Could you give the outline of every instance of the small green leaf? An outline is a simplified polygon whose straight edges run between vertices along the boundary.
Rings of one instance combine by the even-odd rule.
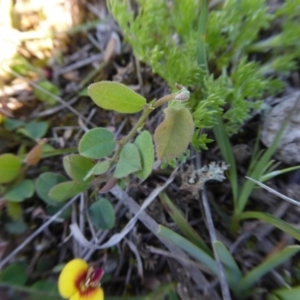
[[[188,109],[184,108],[175,108],[169,107],[164,110],[165,115],[165,119],[158,127],[155,132],[154,138],[156,146],[157,155],[160,160],[164,161],[168,161],[174,159],[185,151],[192,139],[193,134],[194,130],[194,125],[193,121],[192,116]]]
[[[54,186],[67,180],[64,176],[51,172],[47,172],[42,174],[36,179],[35,184],[35,188],[38,195],[42,200],[48,204],[53,206],[57,206],[59,204],[55,201],[53,200],[48,196],[49,192]]]
[[[125,145],[121,151],[119,161],[118,161],[116,169],[114,173],[114,177],[119,178],[125,177],[126,176],[139,170],[141,170],[141,160],[137,146],[131,143],[129,143]]]
[[[56,201],[61,202],[67,200],[84,191],[88,189],[89,185],[89,183],[83,183],[72,181],[67,181],[59,184],[53,187],[48,194],[50,198]]]
[[[0,280],[3,284],[4,282],[10,284],[15,285],[19,285],[23,286],[26,283],[27,279],[26,268],[24,264],[22,263],[13,263],[6,267],[1,274],[0,279]]]
[[[111,203],[105,198],[100,198],[100,199],[92,204],[89,208],[89,213],[91,220],[92,224],[99,229],[104,229],[102,230],[110,229],[114,226],[115,220],[115,214],[114,209]]]
[[[65,156],[63,159],[63,165],[66,172],[73,180],[80,182],[84,181],[85,176],[94,165],[94,164],[91,160],[91,159],[85,157],[77,154],[70,154],[72,155]],[[92,177],[91,176],[87,182],[88,182],[92,181]]]
[[[47,122],[41,122],[33,121],[29,123],[24,127],[19,129],[18,128],[18,132],[34,140],[36,140],[42,138],[46,133],[48,129],[48,125],[49,126]]]
[[[141,111],[146,103],[146,99],[132,90],[128,87],[124,85],[117,82],[102,81],[93,84],[88,87],[88,92],[95,104],[104,109],[116,111],[122,113],[135,113]]]
[[[22,219],[15,221],[6,223],[5,225],[5,229],[8,233],[17,235],[22,234],[27,230],[27,224],[22,220],[24,219]]]
[[[154,148],[151,134],[147,131],[143,131],[136,139],[134,143],[138,148],[141,157],[142,169],[142,170],[135,173],[136,176],[141,179],[145,179],[151,174],[154,162]]]
[[[83,180],[85,180],[91,176],[92,175],[99,175],[103,174],[107,172],[110,166],[110,165],[109,161],[101,161],[103,162],[99,162],[92,167],[87,174]]]
[[[25,122],[17,119],[7,118],[5,120],[4,118],[3,124],[6,129],[12,131],[10,130],[14,130],[20,127],[25,125]]]
[[[27,198],[29,198],[33,195],[34,191],[34,185],[32,180],[31,180],[25,179],[27,180],[22,181],[11,187],[10,187],[4,195],[4,199],[8,201],[17,202],[21,202]]]
[[[6,203],[7,212],[10,218],[15,221],[20,220],[22,217],[22,212],[23,214],[22,208],[20,204],[20,203],[8,201]]]
[[[6,183],[11,181],[16,178],[19,173],[21,166],[21,160],[16,156],[12,154],[8,153],[1,155],[0,156],[0,183]]]
[[[97,128],[90,130],[84,134],[79,143],[78,150],[79,148],[79,153],[83,156],[96,159],[100,159],[105,157],[109,155],[114,151],[115,145],[114,137],[112,133],[108,130],[104,128]]]
[[[34,88],[34,93],[37,98],[42,101],[49,105],[54,105],[58,102],[50,95],[45,93],[42,89],[43,89],[47,91],[55,96],[58,96],[59,94],[59,88],[50,82],[46,80],[45,80],[43,81],[42,81],[37,84],[41,89],[37,88],[38,87]]]

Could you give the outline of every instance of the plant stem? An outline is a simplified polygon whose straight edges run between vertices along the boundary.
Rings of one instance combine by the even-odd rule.
[[[156,101],[155,103],[146,105],[146,109],[143,112],[143,113],[137,122],[131,130],[126,137],[123,138],[119,143],[119,147],[112,158],[111,163],[111,165],[116,162],[122,149],[124,145],[130,141],[136,134],[138,130],[142,127],[147,118],[152,111],[165,103],[175,99],[176,95],[178,95],[177,93],[173,93],[165,96]]]
[[[201,8],[199,21],[198,28],[198,35],[199,37],[197,43],[197,60],[198,64],[202,67],[204,71],[208,73],[208,66],[207,61],[205,44],[206,38],[206,33],[208,14],[208,0],[201,0],[201,4],[200,6]]]

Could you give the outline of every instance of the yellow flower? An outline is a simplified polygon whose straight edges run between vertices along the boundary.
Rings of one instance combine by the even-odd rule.
[[[104,300],[104,294],[103,290],[100,286],[100,281],[103,275],[103,269],[94,269],[93,267],[89,267],[85,261],[81,259],[74,259],[66,264],[61,273],[58,280],[58,288],[61,296],[66,299],[73,300]]]

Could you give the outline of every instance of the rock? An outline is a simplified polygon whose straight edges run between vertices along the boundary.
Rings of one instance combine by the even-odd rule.
[[[266,145],[264,146],[270,147],[275,137],[276,137],[285,121],[290,117],[290,121],[280,141],[277,149],[275,153],[275,158],[287,164],[292,165],[300,163],[300,95],[300,91],[297,91],[281,99],[280,103],[271,110],[264,123],[261,135],[261,141]]]

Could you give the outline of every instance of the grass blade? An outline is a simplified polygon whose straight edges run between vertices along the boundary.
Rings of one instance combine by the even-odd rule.
[[[206,244],[204,241],[190,225],[186,220],[181,213],[177,208],[172,202],[166,194],[167,193],[161,192],[163,193],[160,193],[159,197],[164,207],[173,220],[183,233],[191,242],[204,251],[209,255],[213,257],[212,251],[210,249]]]
[[[232,190],[235,206],[236,208],[236,204],[238,195],[238,191],[237,176],[235,160],[230,142],[226,132],[225,129],[223,122],[219,116],[218,120],[218,125],[214,126],[213,130],[216,140],[221,151],[223,157],[226,163],[230,166],[228,170],[229,174],[229,179],[231,184]]]
[[[191,256],[196,259],[200,262],[213,274],[217,276],[218,274],[218,268],[214,259],[205,252],[178,234],[171,230],[161,225],[159,225],[159,229],[157,233],[158,236],[163,238],[171,242],[186,252]]]
[[[290,235],[299,241],[300,241],[300,231],[288,223],[270,214],[259,212],[253,212],[249,211],[251,212],[245,212],[240,215],[240,219],[258,219],[266,222],[281,230]]]
[[[223,264],[227,274],[228,280],[230,284],[231,287],[235,287],[241,279],[242,278],[242,274],[238,266],[230,252],[228,250],[222,242],[218,241],[217,240],[214,244],[215,249],[220,259]]]
[[[272,256],[268,259],[255,268],[250,271],[240,282],[237,288],[238,288],[238,293],[241,297],[244,293],[244,292],[251,288],[260,278],[287,260],[300,251],[300,246],[292,245],[294,246],[289,246],[284,249],[278,253]]]

